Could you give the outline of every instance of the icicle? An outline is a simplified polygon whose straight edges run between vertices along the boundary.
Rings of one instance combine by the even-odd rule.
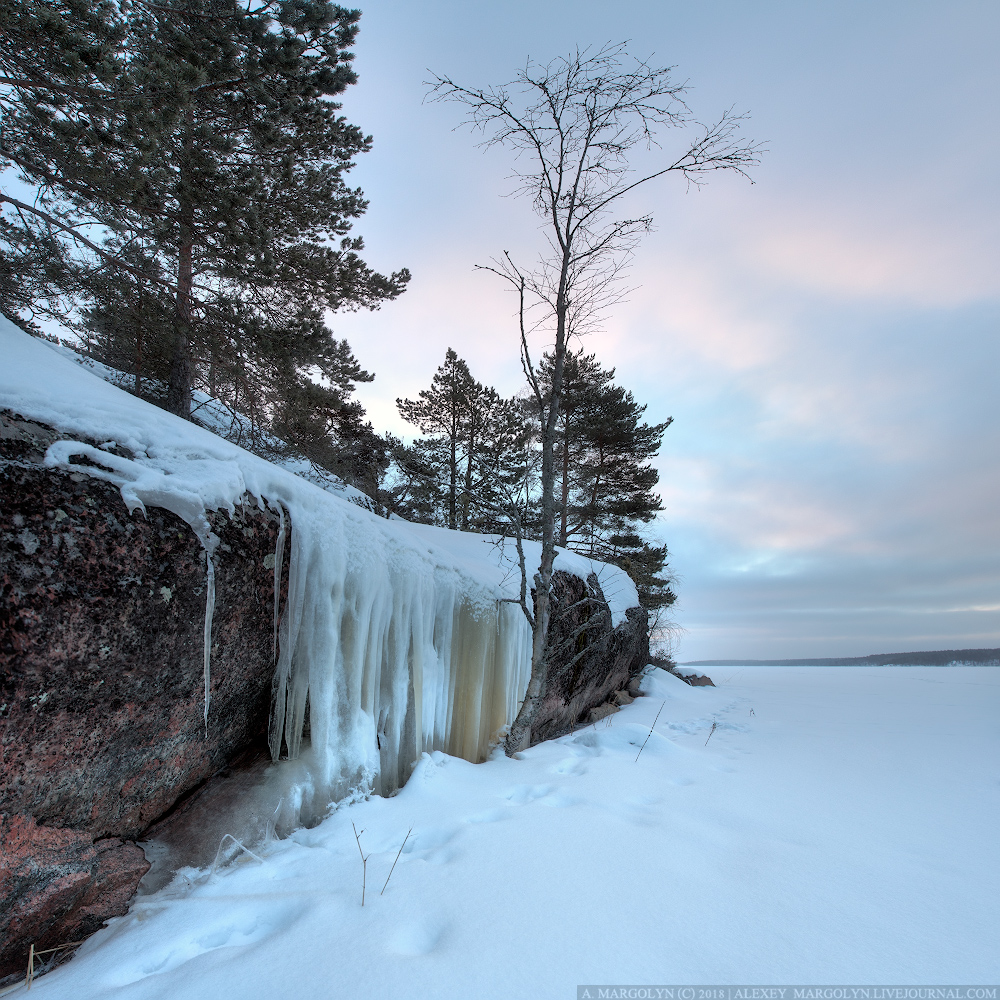
[[[214,558],[219,542],[207,518],[207,507],[229,509],[249,493],[279,515],[279,528],[275,546],[272,654],[275,661],[268,740],[274,761],[286,751],[298,764],[284,765],[282,827],[319,818],[333,801],[374,790],[387,795],[402,785],[422,751],[439,749],[476,761],[486,757],[498,731],[513,719],[527,683],[530,666],[530,633],[517,605],[498,601],[497,587],[480,581],[445,554],[410,536],[414,526],[396,526],[333,503],[318,503],[263,476],[247,480],[236,463],[185,456],[182,472],[170,472],[100,451],[80,442],[62,441],[50,446],[45,463],[117,483],[130,510],[151,504],[172,510],[192,527],[206,552],[207,591],[204,630],[204,718],[207,737],[211,695],[212,631],[216,588]],[[289,549],[287,600],[280,599],[286,544]],[[98,465],[79,466],[71,459],[83,454]],[[307,710],[312,736],[303,738]]]
[[[278,636],[280,609],[280,596],[283,556],[286,533],[285,525],[284,508],[280,502],[275,505],[280,519],[280,525],[275,548],[274,564],[273,637],[273,649],[272,654],[273,660],[277,662],[278,648]]]
[[[294,748],[286,730],[286,713],[288,705],[288,687],[292,672],[293,658],[298,642],[305,604],[306,592],[306,576],[313,553],[304,551],[303,540],[304,532],[296,529],[292,534],[292,542],[290,550],[289,586],[285,609],[279,624],[278,660],[272,684],[272,701],[268,737],[269,747],[273,760],[277,761],[280,756],[283,734],[289,744],[290,755],[295,756]]]
[[[204,714],[205,736],[208,737],[208,720],[210,701],[211,696],[210,692],[211,672],[210,668],[212,625],[214,612],[215,598],[215,573],[211,550],[206,546],[205,550],[207,574],[206,595],[206,608],[204,626]],[[218,538],[212,534],[211,538],[218,542]]]

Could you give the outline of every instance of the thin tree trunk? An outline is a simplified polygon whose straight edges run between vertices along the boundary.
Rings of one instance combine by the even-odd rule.
[[[457,529],[457,441],[458,433],[457,420],[454,409],[450,439],[450,459],[449,463],[450,469],[449,505],[449,528],[453,530]]]
[[[562,391],[562,384],[566,347],[566,322],[568,310],[567,288],[570,258],[568,245],[564,250],[556,306],[556,332],[552,381],[548,408],[542,428],[541,508],[542,530],[541,561],[535,578],[534,619],[531,674],[525,697],[505,740],[505,753],[510,756],[530,745],[532,725],[547,684],[548,657],[547,640],[551,609],[551,585],[555,552],[555,488],[556,474],[554,448]]]
[[[601,476],[600,469],[604,467],[603,456],[603,444],[599,446],[598,463],[598,470],[595,476],[590,502],[590,514],[589,521],[591,526],[590,535],[590,547],[589,554],[592,559],[594,556],[594,542],[595,538],[594,523],[594,512],[601,482]]]
[[[193,254],[194,232],[194,205],[187,187],[187,171],[182,166],[179,179],[179,233],[177,287],[175,303],[173,352],[170,369],[166,404],[168,410],[185,419],[190,419],[192,377],[191,338],[193,314]],[[193,109],[188,109],[187,116],[189,130],[193,129],[194,121]],[[185,141],[185,154],[190,154],[192,142],[190,138]]]
[[[564,416],[564,427],[562,465],[561,525],[560,529],[559,544],[564,547],[568,544],[568,526],[569,464],[569,416],[567,412]]]
[[[140,279],[138,287],[137,306],[136,339],[136,348],[134,378],[134,391],[136,396],[141,398],[142,382],[142,358],[143,336],[143,293],[144,285]]]
[[[473,482],[473,461],[475,441],[475,430],[474,421],[470,418],[469,428],[468,449],[465,476],[465,488],[463,500],[462,525],[462,530],[468,530],[469,523],[470,501]]]
[[[167,409],[186,419],[190,418],[192,374],[190,343],[192,319],[193,249],[188,230],[188,238],[179,249],[178,279],[174,323],[174,341],[167,396]]]

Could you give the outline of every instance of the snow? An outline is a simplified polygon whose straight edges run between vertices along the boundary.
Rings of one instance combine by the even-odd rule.
[[[673,668],[673,672],[679,676],[684,677],[695,677],[700,676],[699,671],[681,664],[676,664]]]
[[[192,526],[205,549],[208,578],[205,635],[205,725],[212,726],[209,701],[213,555],[217,543],[205,514],[247,502],[288,512],[292,526],[289,550],[289,594],[278,631],[275,700],[269,743],[276,759],[284,747],[308,766],[291,770],[283,803],[298,802],[300,821],[311,822],[324,815],[329,804],[363,788],[388,793],[406,780],[411,764],[426,750],[441,750],[473,761],[485,758],[500,731],[516,715],[530,672],[530,633],[518,606],[504,602],[518,593],[519,579],[512,542],[382,518],[209,432],[134,397],[82,366],[70,351],[33,338],[0,317],[0,405],[47,424],[69,437],[49,447],[46,464],[114,482],[131,511],[153,505],[168,508]],[[555,566],[585,576],[594,571],[605,586],[616,625],[638,601],[633,584],[621,570],[562,552]],[[127,459],[76,440],[77,436],[120,446],[134,457]],[[540,556],[538,544],[526,544],[529,572]],[[307,702],[312,742],[302,740]],[[283,539],[274,561],[281,564]],[[82,456],[98,466],[78,464]]]
[[[275,454],[269,458],[270,462],[311,482],[325,490],[368,510],[376,510],[373,501],[365,494],[341,480],[333,474],[300,457],[282,454],[284,443],[276,438],[258,431],[258,436],[274,449]],[[192,414],[200,424],[219,436],[237,444],[250,438],[253,431],[249,420],[240,414],[235,414],[219,401],[198,389],[192,392]],[[46,346],[76,364],[96,374],[103,380],[127,391],[134,383],[134,378],[75,351],[65,343],[45,341]],[[99,447],[114,447],[116,442],[112,440]],[[0,316],[0,328],[7,322]]]
[[[644,681],[645,696],[599,723],[509,759],[497,754],[479,766],[437,751],[423,756],[410,782],[397,794],[343,806],[318,826],[255,850],[259,855],[215,872],[187,869],[159,894],[137,898],[131,912],[88,940],[69,963],[34,982],[32,996],[84,1000],[152,1000],[156,998],[274,1000],[322,997],[566,998],[578,984],[833,983],[995,983],[1000,966],[1000,839],[995,835],[1000,814],[1000,668],[815,668],[716,670],[716,688],[693,688],[657,669]],[[369,858],[364,908],[361,904],[362,869],[352,823]],[[383,885],[411,827],[412,831],[383,893]]]

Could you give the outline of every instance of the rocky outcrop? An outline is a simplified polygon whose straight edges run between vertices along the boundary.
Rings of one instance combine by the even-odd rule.
[[[667,671],[677,677],[690,686],[716,686],[709,676],[700,674],[695,671],[688,668],[673,664],[666,666]]]
[[[24,971],[29,947],[53,947],[85,937],[111,916],[122,914],[148,866],[134,840],[177,819],[221,811],[211,805],[240,794],[253,769],[264,767],[273,670],[274,555],[278,517],[251,505],[208,517],[221,542],[215,554],[216,598],[212,634],[211,707],[206,728],[203,716],[203,640],[206,574],[205,553],[189,525],[160,507],[130,517],[116,487],[100,480],[46,468],[41,461],[57,432],[9,412],[0,414],[0,902],[0,977]],[[531,742],[566,733],[602,705],[621,705],[627,687],[648,660],[645,611],[633,609],[616,629],[595,575],[588,580],[557,572],[550,640],[551,666]]]
[[[531,732],[531,744],[537,743],[566,733],[579,723],[594,721],[591,711],[607,705],[612,712],[622,701],[622,693],[648,662],[649,652],[646,612],[640,607],[628,609],[626,621],[613,628],[609,609],[596,576],[592,575],[586,582],[575,576],[558,571],[553,578],[555,604],[550,622],[549,641],[550,664],[546,685]]]
[[[217,594],[213,624],[211,706],[207,728],[203,718],[203,640],[206,572],[204,550],[187,523],[157,507],[130,517],[116,487],[93,478],[44,468],[40,460],[56,432],[8,413],[0,416],[0,800],[3,816],[0,843],[4,865],[0,909],[10,919],[0,935],[0,977],[25,965],[27,942],[84,935],[124,909],[146,867],[140,848],[121,842],[134,839],[194,789],[266,734],[273,669],[273,556],[278,528],[277,516],[250,506],[209,517],[221,541],[215,557]],[[18,858],[41,858],[30,872]]]
[[[111,837],[95,841],[83,831],[40,826],[29,816],[0,814],[0,842],[4,847],[0,862],[0,897],[5,904],[0,911],[0,936],[5,957],[4,972],[23,972],[31,944],[40,951],[80,941],[101,927],[108,918],[126,913],[136,885],[150,866],[138,845]]]

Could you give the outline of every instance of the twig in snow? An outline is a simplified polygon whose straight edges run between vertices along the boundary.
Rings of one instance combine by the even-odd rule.
[[[717,727],[717,724],[714,720],[708,737],[706,740],[705,745],[706,746],[711,737],[714,733]]]
[[[360,841],[360,835],[356,829],[354,822],[352,820],[352,825],[363,864],[363,877],[362,906],[364,906],[366,885],[366,871],[367,861],[370,856],[365,856],[361,848]],[[363,833],[364,829],[360,832]]]
[[[408,831],[408,832],[398,852],[385,883],[379,895],[384,894],[385,889],[397,863],[403,849],[412,831],[412,826]]]
[[[665,700],[658,711],[653,723],[650,728],[650,731],[637,754],[636,761],[637,762],[641,753],[652,734],[656,723],[662,710],[665,705]]]

